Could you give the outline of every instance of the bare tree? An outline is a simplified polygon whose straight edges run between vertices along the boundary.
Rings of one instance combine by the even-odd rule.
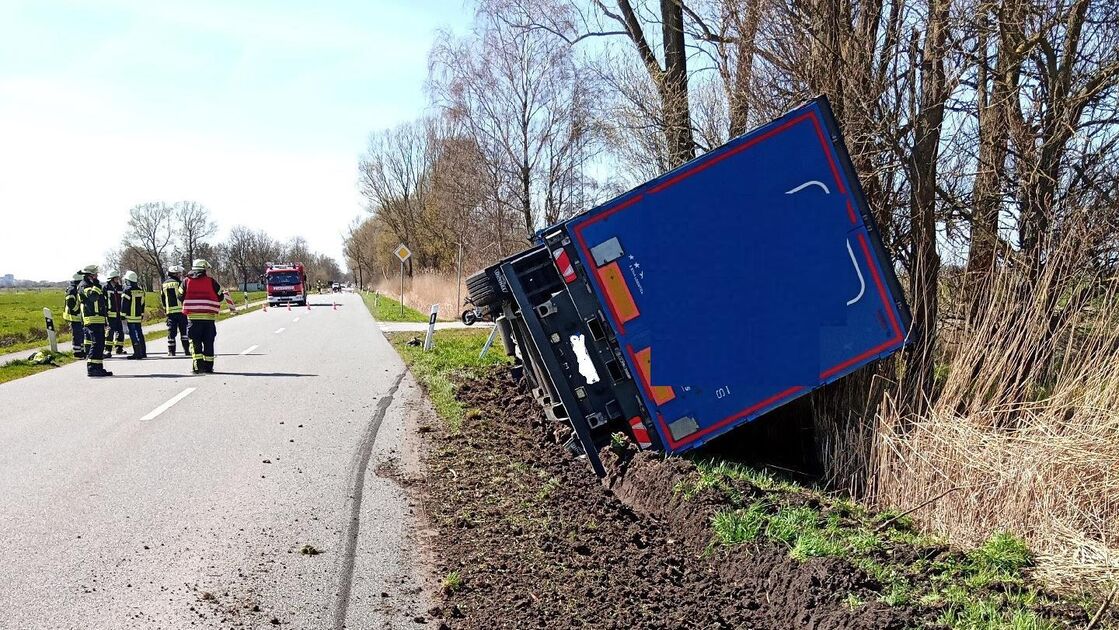
[[[242,282],[242,289],[247,291],[247,285],[251,280],[255,281],[260,272],[250,272],[251,267],[253,234],[251,230],[244,226],[239,225],[232,228],[225,245],[230,264],[236,269]]]
[[[134,206],[129,212],[128,228],[123,242],[124,246],[133,248],[143,259],[146,263],[156,270],[160,278],[164,277],[166,256],[173,240],[174,230],[172,218],[173,212],[171,207],[161,202],[150,202]]]
[[[477,151],[487,169],[493,203],[506,205],[520,215],[525,235],[583,209],[584,163],[592,156],[590,77],[576,64],[570,47],[557,45],[554,37],[540,30],[519,28],[504,20],[500,3],[486,1],[478,11],[471,36],[459,39],[444,34],[432,51],[432,89],[450,122],[469,135],[470,143],[462,147]]]
[[[177,235],[179,239],[179,247],[185,256],[186,261],[190,262],[196,259],[199,245],[203,243],[217,232],[217,226],[211,219],[209,210],[205,206],[193,201],[182,201],[174,204],[174,217],[177,224]]]

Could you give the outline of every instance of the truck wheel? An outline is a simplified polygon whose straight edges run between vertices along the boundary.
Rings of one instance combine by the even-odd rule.
[[[483,270],[469,277],[466,282],[469,299],[482,311],[490,307],[495,307],[500,304],[500,294],[491,277]]]
[[[477,316],[474,310],[464,310],[461,314],[461,320],[463,324],[467,326],[471,326],[475,324],[478,320]]]

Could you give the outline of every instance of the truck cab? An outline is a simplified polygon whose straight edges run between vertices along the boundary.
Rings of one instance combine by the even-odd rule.
[[[287,304],[306,305],[307,300],[306,280],[303,263],[297,262],[293,263],[266,263],[265,282],[268,304],[272,306]]]

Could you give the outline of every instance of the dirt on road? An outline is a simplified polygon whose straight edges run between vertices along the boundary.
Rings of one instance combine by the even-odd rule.
[[[678,485],[694,470],[685,460],[663,460],[624,449],[605,454],[611,474],[604,484],[553,442],[534,401],[515,387],[504,371],[495,371],[490,378],[473,380],[460,388],[458,397],[469,411],[460,433],[431,428],[424,494],[427,513],[441,533],[434,544],[445,602],[433,612],[437,623],[452,628],[550,628],[592,625],[602,628],[905,628],[920,624],[928,611],[879,603],[880,586],[865,573],[838,558],[811,558],[803,562],[791,559],[788,547],[764,541],[729,547],[714,544],[709,522],[724,501],[713,489],[683,496]]]

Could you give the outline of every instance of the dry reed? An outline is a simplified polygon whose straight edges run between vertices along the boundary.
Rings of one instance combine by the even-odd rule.
[[[456,302],[460,293],[456,289],[456,275],[425,271],[420,271],[405,279],[404,301],[406,305],[427,314],[432,304],[439,304],[439,320],[457,320],[462,312],[461,302]],[[376,285],[375,290],[394,299],[400,299],[400,285],[399,278],[381,279]],[[465,282],[461,289],[461,299],[466,300]]]
[[[880,505],[908,509],[944,492],[944,496],[913,512],[922,524],[957,544],[974,546],[1000,530],[1022,535],[1039,557],[1038,575],[1056,587],[1107,591],[1119,578],[1119,316],[1119,295],[1111,284],[1067,273],[1076,262],[1054,260],[1041,278],[1027,281],[1014,271],[996,273],[987,287],[983,309],[955,328],[944,328],[938,365],[938,392],[927,413],[911,415],[889,394],[877,396],[878,407],[841,427],[832,422],[823,443],[833,476]],[[852,479],[851,470],[860,470],[862,476]]]

